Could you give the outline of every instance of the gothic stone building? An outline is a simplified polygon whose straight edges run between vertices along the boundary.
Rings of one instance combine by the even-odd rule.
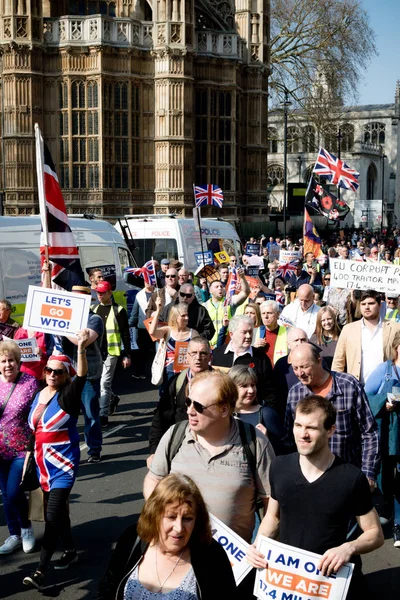
[[[4,214],[16,215],[37,212],[34,136],[34,123],[39,123],[54,160],[69,212],[90,212],[106,218],[124,214],[169,213],[190,217],[193,206],[193,184],[215,183],[225,192],[224,208],[217,215],[234,219],[245,217],[260,219],[267,213],[267,90],[269,66],[269,0],[0,0],[0,186]],[[203,213],[216,214],[216,209],[207,209]]]
[[[346,224],[366,227],[379,228],[383,219],[383,225],[400,225],[400,182],[397,177],[400,157],[400,137],[398,133],[400,114],[400,82],[397,82],[393,103],[375,105],[343,106],[322,131],[318,132],[315,124],[309,120],[304,112],[298,110],[288,111],[287,148],[287,183],[308,183],[320,146],[338,156],[338,133],[340,128],[341,136],[341,157],[349,166],[360,172],[359,189],[355,192],[341,190],[341,197],[350,205],[351,211],[346,219]],[[268,170],[267,176],[269,200],[272,212],[281,212],[283,204],[283,154],[284,150],[283,117],[281,109],[269,113]],[[289,228],[293,225],[299,228],[303,217],[291,217]],[[315,221],[325,227],[326,219],[316,217]],[[333,186],[332,190],[337,194],[337,189]]]

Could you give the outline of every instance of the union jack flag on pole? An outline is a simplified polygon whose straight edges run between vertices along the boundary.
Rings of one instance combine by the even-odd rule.
[[[300,259],[296,259],[284,264],[280,264],[277,268],[276,274],[281,276],[284,277],[293,273],[296,269],[296,267]]]
[[[230,305],[232,303],[232,299],[236,292],[236,288],[238,281],[237,269],[236,268],[232,268],[229,275],[228,281],[226,287],[226,296],[224,302],[224,306]]]
[[[358,177],[359,179],[359,173],[350,167],[340,159],[321,147],[313,171],[320,176],[325,178],[332,184],[345,189],[356,191],[359,186]]]
[[[156,286],[157,284],[155,269],[154,264],[154,260],[150,260],[144,264],[141,268],[128,267],[124,269],[124,273],[129,273],[136,276],[141,276],[147,284],[151,285]]]
[[[205,205],[211,206],[215,206],[221,208],[223,204],[223,193],[220,187],[213,184],[205,184],[207,185],[194,186],[195,206],[197,207]]]
[[[52,288],[60,288],[70,291],[73,285],[82,285],[85,280],[80,261],[79,252],[73,235],[69,223],[65,205],[55,168],[49,151],[43,139],[39,126],[35,123],[36,163],[38,183],[39,207],[42,225],[40,245],[41,266],[45,260],[50,260]]]

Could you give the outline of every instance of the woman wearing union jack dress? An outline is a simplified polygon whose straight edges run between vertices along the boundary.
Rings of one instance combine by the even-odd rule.
[[[36,571],[23,579],[24,585],[40,589],[43,585],[45,574],[60,537],[66,549],[60,560],[54,563],[54,569],[66,569],[71,564],[77,561],[77,555],[73,542],[69,514],[68,499],[77,474],[80,456],[77,422],[80,409],[82,391],[85,383],[87,370],[86,347],[90,333],[86,329],[77,333],[78,347],[77,375],[72,382],[71,378],[75,373],[68,357],[63,355],[51,356],[44,370],[46,385],[36,396],[31,407],[28,422],[34,436],[34,451],[39,481],[44,494],[45,516],[45,528],[39,565]]]

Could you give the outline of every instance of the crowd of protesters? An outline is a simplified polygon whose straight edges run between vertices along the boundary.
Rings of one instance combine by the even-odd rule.
[[[149,434],[148,472],[144,484],[145,507],[138,523],[121,537],[98,590],[98,598],[155,599],[176,591],[169,599],[221,598],[222,584],[207,578],[204,569],[219,570],[230,596],[246,599],[253,597],[254,569],[236,588],[226,558],[212,540],[207,509],[250,544],[248,560],[253,567],[265,568],[265,558],[255,549],[257,532],[322,555],[319,570],[328,575],[350,560],[356,567],[348,598],[358,598],[365,593],[359,555],[377,549],[383,542],[382,525],[393,524],[393,545],[400,548],[400,322],[399,295],[331,287],[330,258],[400,264],[400,231],[342,230],[322,244],[320,255],[304,252],[303,241],[270,237],[252,238],[247,243],[259,246],[259,275],[248,277],[249,256],[231,255],[226,263],[216,265],[211,278],[194,275],[172,256],[156,262],[156,286],[145,280],[129,313],[114,300],[111,286],[98,267],[89,273],[90,284],[75,285],[71,291],[90,296],[93,301],[86,328],[74,335],[57,338],[21,328],[12,318],[12,306],[7,299],[0,300],[0,325],[6,326],[9,339],[37,338],[37,362],[24,363],[15,341],[0,341],[0,485],[9,536],[0,547],[0,556],[16,551],[33,552],[36,544],[26,494],[20,485],[32,455],[43,494],[46,525],[38,568],[22,580],[25,586],[41,589],[59,538],[65,550],[53,568],[66,569],[79,560],[72,536],[68,502],[80,459],[77,420],[82,409],[89,464],[101,461],[102,436],[121,400],[111,388],[118,363],[130,370],[133,392],[137,380],[150,378],[152,364],[160,370],[157,404]],[[299,256],[289,271],[282,271],[278,252],[293,249]],[[347,539],[347,526],[356,518],[359,530]],[[49,284],[49,265],[44,263],[44,284]],[[183,368],[179,361],[182,347],[186,356]]]

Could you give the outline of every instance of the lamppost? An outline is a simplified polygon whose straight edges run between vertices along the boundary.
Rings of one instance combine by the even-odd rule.
[[[301,182],[301,174],[302,160],[302,156],[299,155],[297,158],[298,168],[298,178],[300,184]]]
[[[288,110],[292,103],[289,100],[289,92],[285,87],[284,94],[283,110],[284,112],[284,186],[283,209],[283,217],[284,239],[286,242],[286,219],[287,197],[287,128],[288,114]]]
[[[385,187],[384,182],[385,164],[385,160],[388,156],[383,153],[383,149],[381,145],[381,152],[382,166],[381,170],[382,178],[381,186],[382,194],[382,198],[381,219],[381,232],[383,228],[384,207],[384,191]]]

